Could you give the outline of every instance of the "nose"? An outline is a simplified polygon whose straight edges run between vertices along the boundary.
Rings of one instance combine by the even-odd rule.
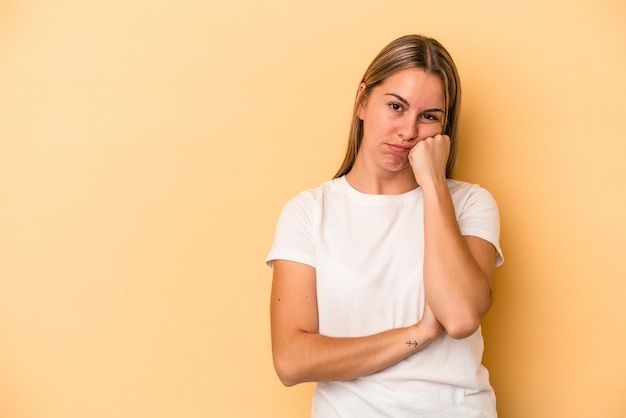
[[[402,118],[404,119],[398,128],[398,135],[401,140],[405,142],[411,141],[417,138],[418,134],[418,128],[419,124],[416,119],[412,118]]]

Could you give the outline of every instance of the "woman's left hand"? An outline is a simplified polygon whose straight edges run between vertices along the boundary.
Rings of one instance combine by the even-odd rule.
[[[448,158],[450,151],[450,138],[446,135],[439,134],[432,137],[426,138],[418,142],[411,150],[409,154],[409,160],[416,180],[419,185],[423,185],[429,182],[433,182],[446,179],[446,167]]]

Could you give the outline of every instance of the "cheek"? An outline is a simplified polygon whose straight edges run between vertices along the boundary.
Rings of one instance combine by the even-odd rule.
[[[389,133],[393,131],[393,126],[387,122],[382,118],[378,117],[375,115],[369,115],[364,121],[363,127],[364,131],[364,137],[368,137],[371,139],[377,138],[388,135]]]
[[[434,123],[436,124],[425,124],[420,127],[419,136],[423,138],[431,137],[442,133],[442,125],[438,123]]]

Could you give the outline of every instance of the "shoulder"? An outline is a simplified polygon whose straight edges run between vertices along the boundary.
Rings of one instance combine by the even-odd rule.
[[[480,186],[480,185],[454,179],[448,179],[448,187],[455,206],[459,206],[464,207],[469,204],[483,203],[489,206],[495,206],[496,204],[494,197],[488,190]]]
[[[332,199],[337,197],[342,196],[341,190],[342,186],[342,178],[329,180],[314,188],[303,190],[287,201],[282,211],[282,216],[304,216],[308,218],[314,218],[316,213],[318,213],[328,199]]]
[[[448,187],[451,193],[460,194],[468,193],[474,191],[478,189],[483,189],[480,185],[460,180],[454,179],[447,179]]]
[[[317,187],[301,191],[287,202],[287,206],[308,207],[313,207],[323,205],[324,200],[343,195],[342,190],[344,180],[343,177],[324,182]]]

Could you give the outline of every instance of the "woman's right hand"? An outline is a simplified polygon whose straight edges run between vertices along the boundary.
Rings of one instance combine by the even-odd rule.
[[[445,335],[445,330],[435,316],[433,312],[428,303],[425,303],[423,315],[420,324],[425,330],[427,335],[432,337],[432,341],[433,341],[441,336]]]

